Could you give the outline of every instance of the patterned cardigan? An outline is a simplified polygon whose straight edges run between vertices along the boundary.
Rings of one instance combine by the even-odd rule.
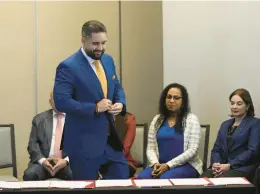
[[[186,120],[184,121],[186,124],[184,131],[184,152],[166,163],[170,168],[172,168],[186,164],[188,162],[197,170],[199,174],[202,174],[202,162],[199,157],[198,152],[201,134],[201,129],[199,121],[196,115],[192,114],[193,113],[188,113]],[[156,136],[161,124],[162,124],[163,120],[163,118],[157,127],[155,125],[157,120],[160,116],[161,115],[156,115],[150,125],[149,131],[148,134],[148,141],[147,150],[146,152],[149,164],[149,166],[153,166],[154,163],[159,163],[159,156],[157,140]]]

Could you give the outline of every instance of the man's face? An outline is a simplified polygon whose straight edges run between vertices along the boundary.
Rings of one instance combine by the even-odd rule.
[[[105,32],[101,32],[97,33],[92,33],[91,36],[86,37],[82,37],[82,42],[83,48],[88,56],[95,60],[99,60],[105,51],[107,39],[107,36]]]

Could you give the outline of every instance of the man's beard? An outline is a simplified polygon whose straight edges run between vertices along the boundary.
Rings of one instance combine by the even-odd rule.
[[[99,51],[98,50],[88,50],[86,49],[85,51],[88,56],[95,60],[100,60],[100,59],[104,53],[106,51],[104,50],[100,51],[102,53],[100,55],[96,55],[95,52]]]

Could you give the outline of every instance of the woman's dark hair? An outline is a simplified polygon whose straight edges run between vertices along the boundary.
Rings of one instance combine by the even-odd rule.
[[[155,124],[160,125],[158,124],[162,122],[162,119],[168,119],[166,118],[170,115],[170,111],[167,108],[166,103],[166,99],[168,92],[171,88],[178,88],[181,92],[182,101],[182,105],[177,118],[177,123],[180,123],[183,129],[185,126],[185,120],[187,115],[190,111],[189,98],[188,93],[186,88],[180,84],[176,83],[172,83],[165,87],[161,94],[159,102],[159,112],[160,116],[157,123]]]
[[[250,93],[245,89],[243,88],[239,88],[241,89],[236,89],[235,91],[230,94],[229,99],[231,102],[231,98],[235,95],[237,95],[241,97],[244,102],[247,106],[248,107],[247,112],[247,116],[250,116],[254,117],[255,115],[254,111],[254,107]]]

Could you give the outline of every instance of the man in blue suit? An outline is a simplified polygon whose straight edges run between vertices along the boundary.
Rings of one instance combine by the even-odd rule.
[[[81,37],[82,47],[77,52],[60,63],[56,71],[54,90],[54,99],[57,110],[66,113],[66,121],[64,127],[62,147],[69,157],[74,180],[92,180],[96,179],[98,175],[98,171],[102,172],[104,179],[127,179],[129,174],[128,169],[128,164],[124,156],[122,149],[122,145],[114,125],[114,115],[120,114],[124,114],[126,110],[125,94],[117,77],[114,62],[111,56],[104,53],[107,41],[106,28],[100,21],[92,20],[85,23],[82,27],[82,39]]]

